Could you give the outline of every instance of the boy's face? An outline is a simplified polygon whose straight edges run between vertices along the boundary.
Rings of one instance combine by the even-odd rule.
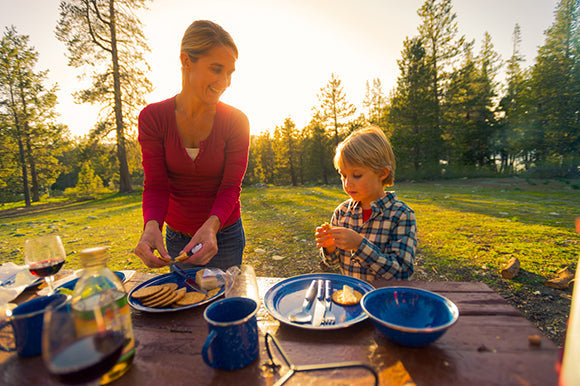
[[[339,172],[341,176],[344,191],[355,201],[360,201],[363,209],[369,209],[371,202],[383,197],[384,193],[382,181],[388,176],[388,169],[385,168],[380,174],[367,167],[356,165],[350,165],[345,163],[340,167]]]

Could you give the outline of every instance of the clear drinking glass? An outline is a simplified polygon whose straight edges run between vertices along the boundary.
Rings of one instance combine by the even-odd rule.
[[[54,276],[61,268],[65,261],[66,253],[61,238],[57,235],[46,235],[26,240],[24,250],[25,262],[31,274],[38,277],[44,278],[49,288],[49,294],[54,293],[53,282],[54,284]]]
[[[88,322],[72,307],[70,300],[55,306],[49,306],[45,313],[42,340],[42,353],[44,362],[51,375],[62,383],[71,384],[87,383],[98,384],[99,378],[115,366],[122,353],[125,341],[125,332],[121,314],[115,301],[109,301],[106,309],[96,315],[96,323],[99,328],[88,333],[83,324]],[[95,315],[91,321],[95,321]]]

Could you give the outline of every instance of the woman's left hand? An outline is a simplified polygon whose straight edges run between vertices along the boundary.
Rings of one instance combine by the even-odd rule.
[[[214,215],[209,218],[198,230],[194,235],[190,241],[180,253],[191,251],[196,245],[201,244],[202,248],[186,260],[181,262],[198,265],[205,265],[217,254],[218,250],[216,235],[220,228],[220,222],[218,217]]]
[[[328,231],[334,238],[334,243],[336,247],[345,250],[357,250],[360,246],[363,240],[363,236],[351,229],[342,227],[334,227]]]

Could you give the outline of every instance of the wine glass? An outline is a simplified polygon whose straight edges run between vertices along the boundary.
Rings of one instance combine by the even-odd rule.
[[[53,294],[54,290],[53,286],[54,280],[54,276],[61,268],[65,261],[66,253],[62,241],[58,235],[46,235],[26,240],[24,249],[25,261],[31,274],[38,277],[44,278],[49,288],[49,294]]]
[[[50,374],[59,381],[66,384],[93,383],[98,384],[99,377],[102,384],[107,383],[102,376],[114,367],[122,354],[125,341],[125,329],[119,307],[116,302],[108,302],[106,307],[90,311],[78,309],[70,300],[60,304],[50,305],[45,312],[42,339],[42,352],[43,360]]]

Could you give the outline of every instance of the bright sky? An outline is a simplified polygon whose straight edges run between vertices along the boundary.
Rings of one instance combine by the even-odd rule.
[[[325,86],[334,71],[342,82],[347,98],[359,108],[357,115],[362,112],[366,81],[379,77],[386,95],[395,87],[398,71],[397,63],[406,37],[416,36],[420,19],[416,12],[425,0],[155,0],[141,18],[151,51],[148,60],[153,72],[149,76],[156,90],[146,98],[149,103],[168,98],[179,92],[181,83],[178,55],[181,38],[188,25],[195,19],[210,19],[221,25],[233,36],[240,53],[231,87],[222,97],[223,101],[247,113],[254,134],[280,126],[289,116],[300,129],[310,122],[312,107],[317,106],[320,89]],[[70,93],[79,89],[78,70],[67,66],[65,46],[53,35],[58,18],[58,0],[0,0],[0,27],[15,25],[18,33],[30,36],[30,43],[39,53],[38,70],[48,70],[51,84],[58,83],[60,122],[68,125],[74,135],[85,135],[95,124],[97,110],[89,105],[76,105]],[[522,37],[521,52],[526,56],[526,66],[531,65],[537,54],[537,48],[544,43],[544,31],[554,22],[554,10],[559,0],[453,0],[453,6],[461,33],[469,40],[476,39],[476,54],[485,32],[489,32],[496,50],[505,61],[512,55],[512,34],[516,22],[520,25]]]

